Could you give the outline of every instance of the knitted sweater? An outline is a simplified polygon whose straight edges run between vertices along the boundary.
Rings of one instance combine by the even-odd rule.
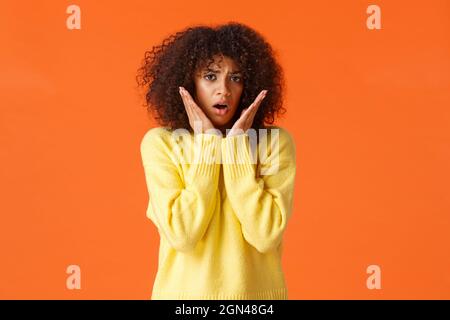
[[[250,299],[287,299],[287,289],[282,268],[282,237],[291,215],[296,167],[295,141],[287,131],[279,127],[272,126],[253,135],[249,132],[229,137],[224,137],[211,133],[194,134],[184,129],[172,131],[165,127],[152,128],[144,136],[141,143],[141,155],[149,197],[147,216],[157,228],[160,238],[158,269],[154,283],[151,299]],[[256,134],[260,139],[255,142]]]

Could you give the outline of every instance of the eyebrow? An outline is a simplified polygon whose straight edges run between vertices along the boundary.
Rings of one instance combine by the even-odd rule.
[[[207,71],[214,73],[220,73],[220,71],[211,69],[212,68],[205,68],[204,71],[209,72]],[[242,72],[240,70],[236,70],[228,73],[231,74],[237,74]]]

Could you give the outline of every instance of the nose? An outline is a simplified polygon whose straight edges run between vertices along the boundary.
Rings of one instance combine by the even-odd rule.
[[[229,86],[226,79],[223,79],[223,80],[219,82],[219,86],[218,91],[219,95],[222,95],[226,97],[231,95],[231,90],[230,92]]]

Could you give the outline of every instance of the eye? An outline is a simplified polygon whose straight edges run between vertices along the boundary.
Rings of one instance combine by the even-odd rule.
[[[239,76],[232,76],[232,80],[233,78],[237,79],[236,78],[238,79],[234,82],[241,82],[242,78]]]
[[[213,74],[208,74],[203,77],[208,80],[214,80],[206,77],[215,77],[215,75]]]

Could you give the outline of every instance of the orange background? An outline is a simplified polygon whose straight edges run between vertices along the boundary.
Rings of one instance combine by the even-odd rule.
[[[292,133],[296,141],[298,166],[293,214],[285,234],[283,262],[290,299],[379,299],[450,298],[450,110],[450,2],[446,0],[420,1],[278,1],[274,2],[231,0],[225,2],[197,1],[10,1],[2,2],[0,14],[0,142],[0,213],[0,299],[149,299],[156,271],[159,239],[156,229],[145,215],[148,197],[139,149],[142,136],[156,123],[149,121],[134,79],[145,52],[170,34],[193,24],[215,24],[232,20],[247,24],[262,33],[273,46],[286,73],[287,87],[285,105],[288,111],[277,123]],[[371,3],[381,6],[382,30],[368,30],[366,9]],[[76,3],[81,9],[81,30],[66,29],[66,7]],[[81,290],[68,290],[66,268],[73,263],[81,267]],[[368,290],[366,267],[372,264],[381,266],[381,290]]]

